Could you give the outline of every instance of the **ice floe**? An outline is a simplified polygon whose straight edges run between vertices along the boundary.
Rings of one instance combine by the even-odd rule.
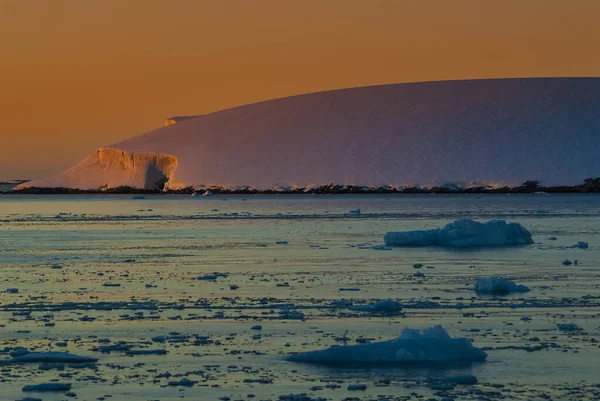
[[[478,278],[474,288],[475,292],[482,294],[499,294],[520,293],[529,292],[529,288],[526,286],[518,284],[508,279],[501,277],[495,276],[497,277],[483,278]]]
[[[460,219],[441,228],[436,229],[400,232],[387,232],[384,237],[385,244],[389,246],[444,246],[455,247],[478,246],[511,246],[532,244],[533,240],[530,232],[518,223],[508,223],[504,220],[491,220],[485,223],[481,223],[468,219]]]
[[[67,383],[41,383],[43,384],[31,385],[27,385],[22,388],[22,392],[58,392],[69,391],[71,388],[71,384]]]
[[[401,304],[398,302],[391,299],[387,299],[385,300],[377,301],[371,304],[351,306],[350,309],[352,310],[370,312],[399,312],[401,309]]]
[[[393,341],[378,342],[346,346],[335,346],[322,350],[313,351],[291,355],[287,357],[288,360],[298,362],[325,363],[453,363],[465,362],[484,361],[487,356],[485,352],[473,346],[470,340],[465,338],[451,338],[441,326],[434,326],[422,332],[418,330],[405,328],[399,338]]]
[[[38,362],[43,363],[88,363],[97,362],[98,358],[77,355],[65,352],[30,352],[13,357],[9,362],[14,363],[34,363]]]

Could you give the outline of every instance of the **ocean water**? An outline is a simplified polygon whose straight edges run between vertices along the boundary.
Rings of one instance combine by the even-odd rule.
[[[0,195],[0,270],[5,288],[0,288],[0,361],[18,346],[37,351],[67,351],[100,359],[94,368],[42,366],[38,363],[1,366],[0,400],[16,400],[28,395],[20,391],[24,385],[55,381],[70,383],[78,399],[146,400],[279,399],[281,395],[306,393],[308,397],[330,399],[439,399],[600,400],[600,273],[600,196],[590,195],[415,195],[144,196]],[[489,354],[485,363],[456,366],[317,366],[285,361],[285,355],[343,344],[335,339],[346,334],[351,345],[358,339],[389,340],[398,337],[404,327],[425,328],[440,324],[454,337],[467,337]],[[382,248],[384,232],[435,228],[459,218],[479,220],[502,219],[519,222],[533,234],[534,245],[506,248]],[[472,289],[477,277],[504,276],[531,288],[529,293],[493,297],[477,295]],[[392,297],[403,305],[402,314],[393,315],[359,312],[331,304],[341,298],[358,305]],[[480,383],[443,390],[432,383],[457,374],[474,374]],[[102,353],[97,347],[116,344],[132,350],[166,350],[166,355],[129,355],[125,350]],[[280,312],[283,307],[303,313],[303,320],[287,319]],[[46,400],[66,400],[64,392],[35,395]],[[562,323],[574,323],[582,330],[567,332],[557,329]],[[167,385],[184,378],[197,382],[191,387]],[[347,391],[349,384],[366,384],[366,391]],[[572,247],[580,241],[589,242],[589,249]],[[198,280],[204,275],[217,273],[216,280]],[[8,288],[17,288],[19,293],[7,293]],[[566,259],[578,264],[563,266]],[[250,329],[260,323],[262,331]]]

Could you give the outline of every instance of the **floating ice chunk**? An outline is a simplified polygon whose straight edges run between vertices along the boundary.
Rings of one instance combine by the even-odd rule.
[[[10,352],[10,356],[14,358],[20,356],[30,353],[30,352],[27,348],[23,347],[16,347]]]
[[[132,347],[132,345],[126,344],[122,342],[118,342],[118,343],[111,345],[100,346],[93,349],[95,351],[97,351],[103,353],[109,353],[115,351],[129,351]]]
[[[59,392],[68,391],[72,388],[70,383],[41,383],[43,384],[31,385],[27,385],[22,388],[22,392]]]
[[[353,304],[353,302],[348,300],[342,299],[338,299],[340,300],[335,300],[331,301],[330,305],[333,307],[338,308],[348,308],[352,306]]]
[[[512,281],[511,280],[495,276],[497,277],[485,278],[478,278],[474,288],[476,293],[485,294],[498,294],[521,293],[528,292],[529,288],[523,285],[519,285]]]
[[[465,338],[451,338],[441,326],[435,326],[422,333],[418,330],[410,329],[404,329],[400,337],[394,341],[388,341],[346,346],[333,346],[326,349],[291,355],[287,359],[291,361],[317,363],[445,363],[483,361],[488,357],[485,352],[473,346],[470,340]]]
[[[165,355],[169,352],[165,349],[144,349],[142,350],[130,350],[126,351],[126,354],[131,356],[140,355]]]
[[[378,301],[372,304],[364,305],[358,305],[350,307],[349,309],[353,310],[371,312],[396,312],[401,310],[401,305],[399,302],[395,301],[390,298],[390,299]]]
[[[202,195],[203,196],[211,196],[215,195],[209,190],[206,190]]]
[[[349,214],[360,215],[361,213],[361,211],[359,207],[358,209],[352,210],[349,211]]]
[[[577,325],[573,323],[565,323],[563,324],[557,324],[559,331],[573,332],[574,331],[581,331],[582,329]]]
[[[279,401],[328,401],[326,400],[328,399],[319,397],[317,398],[313,398],[304,393],[300,394],[295,394],[283,395],[279,396]]]
[[[455,376],[445,377],[442,380],[447,382],[454,383],[461,385],[470,385],[477,384],[478,380],[474,375],[466,374],[468,375],[459,375]]]
[[[391,246],[445,246],[454,247],[477,246],[512,246],[529,244],[533,243],[531,233],[518,223],[507,223],[503,220],[492,220],[486,223],[481,223],[468,219],[461,219],[447,225],[440,229],[400,232],[389,232],[385,234],[384,239],[386,245]]]
[[[77,355],[66,352],[30,352],[26,354],[18,356],[14,356],[10,361],[16,363],[56,363],[88,363],[97,362],[98,358]]]
[[[215,281],[217,279],[217,275],[213,274],[208,274],[201,276],[197,277],[197,280],[211,281]]]
[[[177,386],[190,387],[194,386],[198,381],[191,380],[187,378],[182,378],[181,380],[177,381],[169,381],[168,384],[169,386],[173,386],[173,387]]]
[[[279,318],[283,319],[294,320],[301,320],[305,318],[305,316],[303,313],[293,309],[287,306],[286,306],[281,309]]]
[[[348,385],[347,390],[350,391],[365,391],[367,388],[368,387],[364,384],[350,384],[352,385]]]

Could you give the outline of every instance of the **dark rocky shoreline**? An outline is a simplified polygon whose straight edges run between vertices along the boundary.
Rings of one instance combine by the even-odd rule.
[[[497,188],[485,187],[477,187],[461,188],[448,186],[427,188],[413,187],[396,188],[388,186],[374,187],[329,184],[324,186],[310,188],[276,189],[259,190],[251,187],[234,189],[218,187],[206,187],[199,190],[189,187],[178,190],[170,190],[164,191],[159,188],[151,189],[141,189],[129,187],[121,187],[98,190],[84,190],[65,188],[38,188],[34,187],[8,191],[3,194],[65,194],[70,195],[83,194],[87,195],[94,194],[153,194],[157,195],[180,194],[202,194],[207,191],[215,195],[236,194],[246,195],[261,194],[366,194],[532,194],[537,193],[541,194],[572,193],[600,193],[600,177],[586,179],[582,184],[569,186],[554,186],[548,187],[540,185],[538,181],[528,181],[516,187],[501,187]]]

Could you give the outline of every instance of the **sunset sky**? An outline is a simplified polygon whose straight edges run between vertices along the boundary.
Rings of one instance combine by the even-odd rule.
[[[0,168],[0,179],[38,178],[65,169],[98,148],[161,126],[168,116],[207,113],[238,105],[289,95],[348,87],[414,81],[499,77],[564,76],[600,76],[600,1],[596,0],[431,0],[299,0],[208,1],[191,0],[0,0]]]

